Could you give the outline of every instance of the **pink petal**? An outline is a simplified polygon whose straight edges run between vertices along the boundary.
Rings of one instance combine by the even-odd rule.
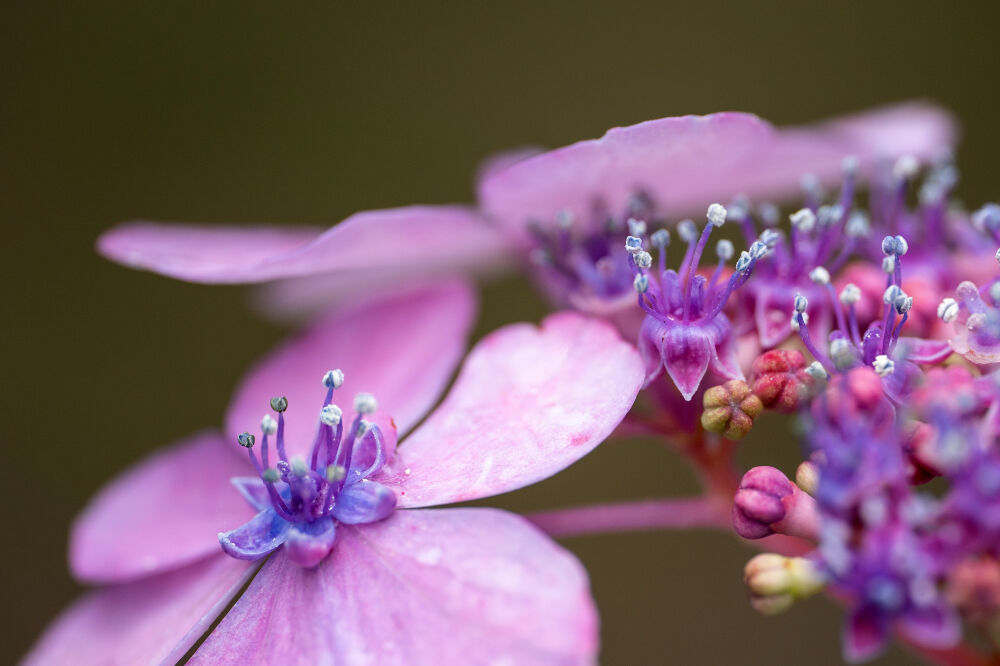
[[[90,582],[117,582],[135,579],[188,563],[220,550],[217,533],[241,525],[256,513],[230,482],[230,477],[245,475],[252,470],[248,461],[242,461],[226,451],[217,432],[204,432],[171,447],[157,451],[120,475],[97,494],[76,520],[70,536],[70,568],[78,579]]]
[[[928,104],[912,103],[876,110],[809,127],[796,127],[778,130],[752,114],[732,113],[664,118],[608,131],[602,138],[580,142],[520,161],[504,169],[492,169],[478,187],[482,207],[502,224],[518,231],[530,219],[551,220],[561,211],[569,211],[580,219],[588,219],[595,200],[603,202],[610,211],[624,211],[629,198],[639,189],[651,195],[660,214],[669,216],[703,210],[712,201],[727,201],[739,193],[761,198],[797,192],[802,174],[812,173],[826,183],[839,179],[841,159],[849,155],[857,156],[866,171],[879,158],[910,154],[925,160],[937,157],[952,147],[957,135],[951,115]]]
[[[869,660],[885,649],[889,636],[889,629],[887,620],[873,612],[861,610],[852,612],[845,625],[842,637],[842,646],[845,660],[851,663],[858,663]]]
[[[470,353],[457,380],[443,403],[398,449],[392,475],[377,480],[397,488],[400,507],[428,506],[489,496],[523,487],[556,473],[591,451],[613,431],[632,405],[643,380],[642,362],[634,348],[621,340],[609,323],[565,311],[548,317],[539,328],[526,324],[509,325],[484,338]]]
[[[252,283],[333,271],[381,269],[402,277],[413,271],[445,266],[481,267],[485,264],[494,265],[505,260],[505,244],[501,236],[471,209],[458,206],[414,206],[403,208],[359,212],[327,230],[317,227],[235,227],[168,224],[141,221],[125,223],[106,232],[98,240],[98,249],[105,257],[131,267],[155,272],[187,281],[211,283]]]
[[[27,666],[73,665],[130,666],[134,664],[172,664],[177,662],[205,632],[257,569],[256,565],[233,559],[221,553],[179,569],[136,582],[112,586],[91,592],[74,602],[46,631],[23,662]]]
[[[284,394],[290,405],[285,413],[288,455],[307,454],[314,439],[325,391],[321,380],[328,369],[341,368],[346,381],[333,400],[344,409],[345,418],[353,418],[353,396],[361,391],[373,394],[378,402],[377,415],[392,416],[400,432],[407,432],[438,399],[463,353],[476,309],[475,295],[469,285],[456,281],[402,290],[382,299],[368,298],[324,316],[297,339],[288,342],[264,358],[243,378],[228,409],[226,433],[233,438],[231,448],[242,454],[234,440],[241,431],[258,432],[262,416],[269,411],[269,398]]]
[[[704,376],[715,353],[713,340],[699,328],[680,325],[675,325],[666,329],[660,348],[663,365],[685,400],[690,401],[699,387]]]
[[[519,517],[496,509],[402,510],[384,522],[355,527],[342,526],[332,554],[313,571],[296,567],[280,552],[269,560],[239,601],[193,657],[191,664],[303,663],[429,666],[464,666],[468,664],[566,665],[594,663],[597,649],[597,619],[585,572],[575,558]]]

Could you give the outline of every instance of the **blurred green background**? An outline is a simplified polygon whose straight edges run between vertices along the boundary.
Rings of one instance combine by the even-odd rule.
[[[219,421],[230,392],[245,366],[286,332],[250,315],[243,290],[187,285],[110,265],[92,252],[98,232],[123,219],[332,223],[359,209],[472,200],[472,173],[481,158],[501,149],[528,144],[554,146],[598,135],[609,127],[674,114],[748,109],[778,123],[796,123],[914,96],[936,99],[956,111],[964,125],[961,196],[973,205],[998,195],[996,3],[579,3],[262,3],[4,3],[0,32],[0,219],[3,225],[5,450],[3,584],[5,604],[0,663],[12,662],[27,649],[50,619],[80,591],[65,571],[66,534],[73,515],[105,480],[158,445]],[[838,663],[839,612],[824,601],[812,600],[782,617],[762,619],[746,604],[740,571],[750,552],[726,534],[665,533],[566,541],[588,566],[603,616],[604,664]],[[655,446],[606,446],[551,481],[496,502],[525,511],[582,501],[686,493],[695,487],[683,465]],[[523,283],[509,282],[488,288],[478,335],[505,321],[538,317],[542,309]],[[746,453],[754,461],[795,460],[794,441],[755,439]],[[909,663],[913,658],[897,649],[880,663]]]

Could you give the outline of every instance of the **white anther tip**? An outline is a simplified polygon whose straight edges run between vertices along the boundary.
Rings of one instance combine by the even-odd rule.
[[[725,207],[718,203],[712,203],[707,210],[707,218],[710,223],[716,227],[720,227],[725,223],[727,215],[727,211]]]
[[[816,223],[816,216],[811,209],[803,208],[788,216],[793,227],[804,233],[808,233],[812,231]]]
[[[264,435],[274,435],[277,430],[277,423],[275,419],[268,414],[261,419],[261,430]]]
[[[859,302],[861,298],[861,289],[852,283],[848,283],[842,290],[839,297],[841,303],[847,306],[853,305]]]
[[[339,369],[335,369],[327,372],[323,378],[323,385],[328,388],[332,388],[336,389],[341,387],[343,385],[345,377],[343,372]]]
[[[873,362],[872,365],[877,374],[881,377],[885,377],[891,374],[894,370],[894,362],[886,355],[878,355]]]
[[[727,239],[722,239],[717,242],[716,247],[716,253],[717,257],[724,261],[728,261],[734,256],[735,250],[733,243]]]
[[[652,257],[650,253],[644,251],[640,251],[635,253],[634,258],[636,265],[641,268],[646,269],[650,268],[652,264]]]
[[[959,305],[956,299],[948,297],[942,300],[937,309],[937,314],[940,319],[946,323],[951,323],[956,319],[959,312]]]
[[[826,268],[822,266],[817,266],[809,273],[809,277],[812,282],[818,285],[826,285],[830,283],[831,276]]]
[[[370,414],[376,411],[377,407],[377,402],[374,396],[369,393],[357,393],[354,399],[354,411],[360,414]]]
[[[320,418],[322,423],[328,426],[335,426],[341,423],[343,413],[341,407],[331,404],[323,407],[320,414]]]

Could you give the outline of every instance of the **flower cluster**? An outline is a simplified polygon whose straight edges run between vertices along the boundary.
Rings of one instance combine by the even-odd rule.
[[[959,178],[951,159],[956,133],[950,116],[933,106],[908,104],[803,128],[776,129],[752,114],[726,113],[649,121],[555,150],[502,156],[482,171],[476,207],[417,207],[361,213],[330,229],[200,228],[132,222],[104,234],[98,248],[111,259],[192,282],[265,283],[259,293],[292,309],[328,308],[305,332],[264,359],[238,386],[223,434],[206,432],[150,457],[111,483],[83,511],[72,531],[70,564],[80,581],[104,585],[76,602],[42,637],[28,663],[160,662],[189,656],[193,663],[590,664],[597,658],[597,620],[585,573],[577,561],[549,538],[637,529],[722,526],[767,551],[750,559],[743,573],[753,609],[774,615],[824,591],[845,607],[844,657],[855,662],[875,656],[895,634],[920,655],[946,663],[985,664],[1000,653],[1000,256],[1000,207],[990,203],[970,215],[950,200]],[[427,508],[492,496],[545,480],[613,436],[651,435],[687,458],[704,487],[701,495],[568,508],[520,517],[487,508]],[[540,324],[505,325],[464,351],[476,304],[468,274],[502,267],[524,269],[558,310]],[[740,472],[735,452],[758,429],[791,425],[804,456],[793,476],[767,465]],[[333,399],[348,380],[356,389],[352,418]],[[978,647],[963,643],[963,629],[983,634]],[[672,237],[680,239],[679,262],[667,261]],[[707,210],[704,229],[685,217]]]

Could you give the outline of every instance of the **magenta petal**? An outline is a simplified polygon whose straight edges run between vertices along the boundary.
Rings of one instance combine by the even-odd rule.
[[[239,459],[227,452],[217,433],[207,432],[196,435],[181,443],[154,453],[116,478],[96,495],[76,520],[70,538],[70,568],[78,579],[90,582],[118,582],[145,576],[190,562],[218,550],[217,532],[246,522],[255,512],[232,486],[229,478],[251,471],[249,461]]]
[[[510,491],[549,477],[584,456],[611,434],[633,404],[643,378],[642,362],[634,348],[621,340],[609,323],[565,311],[548,317],[539,328],[528,324],[509,325],[484,338],[470,353],[459,376],[444,402],[399,448],[392,472],[377,479],[395,488],[401,507],[427,506],[474,499]]]
[[[924,161],[938,157],[953,146],[956,136],[953,118],[942,110],[926,104],[912,103],[872,111],[812,126],[777,129],[752,114],[732,113],[664,118],[610,130],[600,139],[583,141],[516,162],[505,168],[490,170],[478,186],[481,206],[503,224],[519,230],[529,219],[552,220],[560,211],[569,211],[579,219],[587,219],[594,201],[602,201],[611,212],[625,210],[629,198],[638,190],[648,193],[657,204],[658,214],[670,216],[704,209],[709,201],[728,200],[741,192],[755,198],[795,193],[803,174],[812,173],[825,183],[839,179],[841,160],[850,154],[859,158],[862,170],[868,170],[878,159],[910,154]]]
[[[155,272],[187,281],[210,283],[252,283],[338,271],[384,269],[400,276],[416,270],[422,271],[445,267],[472,267],[495,266],[505,260],[506,242],[474,210],[458,206],[414,206],[403,208],[359,212],[329,229],[293,227],[233,227],[135,222],[126,223],[104,233],[98,241],[98,249],[105,257],[131,267]]]
[[[515,664],[525,666],[593,664],[597,655],[597,618],[585,572],[575,558],[517,515],[490,509],[446,509],[396,512],[389,520],[360,527],[341,527],[338,542],[329,557],[312,571],[297,567],[279,552],[267,562],[245,593],[193,657],[191,664],[231,665],[253,663],[353,664],[368,663],[383,666],[465,666],[469,664]]]
[[[789,294],[782,290],[777,291],[764,288],[758,292],[755,304],[754,317],[761,347],[765,349],[769,349],[776,346],[785,340],[792,333],[791,326],[792,306],[794,294]]]
[[[172,664],[178,662],[215,620],[256,570],[256,566],[219,554],[172,571],[131,583],[117,585],[91,592],[74,602],[46,631],[24,660],[25,666],[84,665]]]
[[[254,367],[242,380],[227,412],[226,431],[233,439],[232,449],[242,454],[234,439],[240,431],[256,431],[272,396],[285,395],[290,403],[286,415],[286,441],[289,455],[307,455],[315,435],[325,390],[321,381],[326,370],[342,368],[346,382],[334,398],[350,418],[353,396],[361,391],[373,394],[378,402],[377,415],[391,416],[402,433],[412,427],[438,399],[463,353],[476,308],[475,294],[469,285],[457,281],[403,290],[381,299],[369,299],[335,311],[315,323],[305,333],[275,350]]]
[[[886,619],[870,611],[862,610],[853,612],[847,621],[842,638],[842,644],[845,659],[852,663],[858,663],[872,658],[885,648],[889,637],[889,627]]]
[[[333,516],[342,523],[349,524],[362,524],[382,520],[389,516],[395,508],[397,503],[395,493],[383,484],[374,481],[362,480],[346,486],[337,498]]]

